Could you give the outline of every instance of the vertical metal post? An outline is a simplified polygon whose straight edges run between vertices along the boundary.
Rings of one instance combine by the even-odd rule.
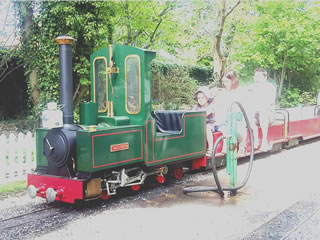
[[[237,160],[236,156],[237,136],[237,113],[232,112],[231,115],[231,136],[230,140],[231,150],[231,156],[230,161],[231,165],[230,170],[230,187],[235,187],[237,183]]]
[[[241,113],[233,112],[229,112],[227,116],[227,132],[228,134],[227,143],[226,170],[227,172],[230,176],[230,187],[235,187],[237,184],[237,155],[236,157],[237,151],[237,137],[238,133],[237,128],[237,121],[242,119],[242,115]]]
[[[288,123],[286,119],[285,118],[284,127],[284,138],[287,138],[288,136]]]
[[[226,171],[230,176],[231,170],[231,156],[230,147],[231,141],[230,143],[231,127],[231,115],[229,112],[227,115],[227,136],[226,145],[227,143],[226,150]]]

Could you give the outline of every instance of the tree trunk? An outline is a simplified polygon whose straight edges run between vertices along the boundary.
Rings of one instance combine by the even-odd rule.
[[[28,2],[20,1],[22,2],[18,2],[18,3],[20,14],[22,25],[22,42],[24,46],[24,48],[29,49],[28,45],[30,44],[31,39],[32,35],[33,19],[33,13],[32,8],[30,3]],[[38,75],[35,69],[32,69],[28,77],[29,84],[31,92],[31,98],[35,109],[37,109],[40,99],[40,93],[37,87],[38,83]],[[23,60],[27,63],[29,63],[33,60],[30,59],[30,53],[26,49],[25,55],[25,60]]]
[[[290,71],[287,73],[287,77],[288,83],[287,87],[290,88],[291,84],[291,81],[292,75]]]
[[[31,96],[33,103],[34,106],[37,110],[38,105],[40,101],[40,92],[38,88],[37,89],[38,79],[38,75],[36,70],[34,68],[29,75],[29,82],[31,90]]]
[[[132,35],[131,30],[130,17],[129,6],[127,1],[125,1],[124,6],[125,11],[127,19],[128,19],[128,22],[126,23],[127,27],[126,25],[127,29],[127,41],[126,45],[131,45],[132,41]]]
[[[283,64],[282,67],[280,79],[279,87],[277,95],[277,101],[280,98],[282,90],[284,78],[286,73],[287,57],[287,50],[284,54]]]
[[[213,77],[216,82],[220,82],[225,66],[225,59],[223,55],[222,56],[221,45],[221,40],[224,29],[225,17],[226,4],[226,0],[222,0],[220,14],[221,14],[220,21],[220,25],[218,33],[215,37],[214,42],[213,64],[213,72],[214,76]]]
[[[223,55],[221,48],[221,44],[222,36],[226,19],[239,4],[240,4],[241,0],[240,0],[232,7],[230,9],[227,13],[226,10],[226,4],[227,0],[221,0],[220,18],[219,29],[219,30],[216,36],[215,35],[214,43],[213,64],[213,78],[215,82],[221,82],[221,79],[226,67],[226,59]]]

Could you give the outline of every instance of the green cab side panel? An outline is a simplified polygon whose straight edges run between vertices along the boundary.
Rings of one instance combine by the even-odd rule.
[[[38,128],[40,129],[36,129],[36,162],[38,167],[46,167],[48,166],[48,162],[47,158],[43,155],[43,146],[44,140],[46,135],[50,129]]]
[[[185,112],[181,120],[182,131],[178,134],[165,134],[156,132],[156,124],[154,120],[147,121],[146,126],[146,159],[145,164],[148,166],[163,165],[182,160],[188,160],[200,158],[205,155],[207,146],[206,133],[206,116],[205,112]]]
[[[91,173],[107,169],[127,165],[129,164],[143,162],[144,157],[143,148],[144,131],[142,126],[126,126],[122,127],[117,127],[105,130],[91,132],[85,131],[77,131],[77,171],[87,172],[91,172]]]
[[[146,119],[151,117],[152,104],[151,101],[151,87],[152,77],[151,64],[156,55],[156,53],[152,51],[146,50],[124,45],[113,45],[113,57],[114,67],[119,68],[119,73],[113,73],[110,81],[109,75],[107,75],[107,84],[108,100],[113,102],[114,116],[124,116],[129,118],[132,125],[144,125]],[[140,66],[140,95],[141,99],[140,104],[140,111],[136,113],[129,113],[126,108],[126,92],[125,88],[126,82],[126,75],[125,71],[126,67],[126,58],[129,56],[139,57]],[[94,96],[94,77],[93,65],[95,58],[103,58],[107,61],[108,67],[110,66],[109,59],[109,51],[108,47],[105,47],[92,54],[90,58],[91,66],[91,95],[92,101],[95,101]],[[98,118],[101,122],[103,118],[107,116],[107,112],[98,112]]]

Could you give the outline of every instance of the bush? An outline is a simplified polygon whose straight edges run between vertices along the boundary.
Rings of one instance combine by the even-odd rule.
[[[194,66],[184,66],[176,64],[168,64],[154,61],[152,67],[152,76],[153,80],[152,93],[153,102],[161,105],[165,109],[179,109],[183,105],[192,105],[195,103],[193,99],[193,94],[196,89],[199,85],[207,85],[210,80],[209,76],[211,76],[210,71],[206,68],[202,68]],[[196,79],[197,75],[198,79]]]
[[[315,105],[316,103],[316,98],[312,93],[304,91],[302,91],[297,88],[293,88],[291,89],[287,89],[283,91],[280,101],[280,107],[295,107],[300,105],[304,106],[311,105]]]

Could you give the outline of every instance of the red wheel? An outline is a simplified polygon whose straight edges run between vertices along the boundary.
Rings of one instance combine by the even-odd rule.
[[[135,185],[131,186],[131,189],[134,191],[139,191],[141,189],[141,185],[137,184],[139,185]]]
[[[178,167],[174,169],[174,175],[177,180],[181,179],[182,178],[184,174],[183,169],[182,167]]]
[[[161,184],[165,182],[165,180],[166,180],[164,176],[160,175],[158,175],[156,176],[156,180],[159,184],[160,182]]]
[[[101,195],[101,198],[104,200],[108,200],[111,196],[112,195],[108,195],[108,193],[104,191],[103,191]]]

